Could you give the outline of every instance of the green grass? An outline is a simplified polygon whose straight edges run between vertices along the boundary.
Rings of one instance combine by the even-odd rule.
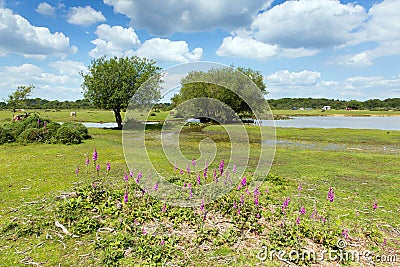
[[[226,239],[210,234],[214,241],[225,240],[221,246],[206,242],[210,250],[184,245],[186,251],[174,250],[175,259],[185,265],[235,266],[254,265],[260,262],[255,257],[262,242],[273,242],[272,233],[276,227],[274,221],[281,217],[270,213],[268,209],[275,208],[279,210],[284,199],[289,196],[292,200],[290,214],[294,217],[299,204],[305,205],[309,216],[315,203],[322,210],[328,211],[325,215],[332,219],[332,229],[348,228],[354,243],[357,238],[364,241],[363,248],[376,249],[382,253],[399,253],[400,245],[398,235],[392,230],[400,227],[398,192],[400,185],[400,170],[399,166],[400,154],[400,131],[359,130],[337,129],[333,130],[319,129],[307,129],[277,128],[277,149],[271,171],[275,176],[269,177],[260,190],[270,189],[267,195],[261,194],[260,203],[267,208],[262,214],[271,220],[266,230],[255,239],[261,242],[257,245],[249,241],[255,248],[235,247],[227,243]],[[77,238],[58,238],[56,232],[61,230],[54,226],[54,217],[55,197],[62,192],[71,191],[75,183],[80,181],[86,171],[84,164],[86,154],[91,157],[94,148],[98,149],[101,174],[105,174],[105,164],[111,161],[111,171],[108,178],[123,184],[123,173],[127,171],[123,151],[120,131],[90,128],[89,133],[93,138],[78,145],[2,145],[0,153],[0,230],[14,222],[24,222],[19,230],[34,231],[29,226],[39,225],[44,233],[38,236],[22,233],[18,238],[0,232],[0,261],[2,266],[20,266],[29,261],[41,263],[45,266],[74,266],[99,266],[99,259],[105,256],[96,248],[95,233],[87,234]],[[198,156],[198,142],[206,136],[218,141],[218,147],[221,151],[217,158],[226,157],[229,144],[226,134],[217,126],[210,126],[200,131],[188,132],[181,137],[181,150],[190,158]],[[171,176],[175,175],[171,167],[157,145],[157,131],[150,131],[147,136],[148,151],[151,158],[160,169],[167,168]],[[327,206],[326,196],[329,186],[335,187],[336,198],[331,207]],[[248,132],[252,141],[257,139],[258,127],[248,126]],[[140,263],[138,259],[126,257],[120,264],[127,266]],[[107,114],[103,111],[95,111],[99,113],[83,112],[89,121],[91,114],[105,119]],[[156,215],[161,203],[152,203],[146,212]],[[49,112],[55,121],[70,113]],[[171,215],[153,220],[159,224],[171,220]],[[297,185],[303,183],[302,198],[297,197]],[[213,210],[226,202],[222,200],[207,208]],[[376,196],[379,208],[372,213],[372,204]],[[132,213],[143,206],[139,203],[132,203]],[[379,248],[383,238],[388,238],[388,246]],[[118,220],[105,217],[107,223],[118,224]],[[327,144],[336,144],[338,149],[327,149]],[[79,165],[81,174],[77,177],[74,172]],[[184,224],[178,224],[177,228],[184,232]],[[279,262],[271,263],[267,262],[268,266],[279,266]],[[365,235],[370,229],[374,230],[370,237]],[[121,220],[130,215],[129,211],[119,219]],[[378,225],[379,232],[375,234],[374,225]],[[253,148],[257,154],[257,144],[253,143]],[[305,223],[304,227],[315,227]],[[89,171],[89,176],[97,176]],[[228,215],[225,220],[232,220]],[[188,253],[192,253],[188,261]],[[253,167],[251,163],[249,173]]]
[[[327,111],[323,111],[318,109],[313,109],[315,110],[272,110],[272,113],[275,115],[302,116],[336,116],[334,115],[343,116],[400,116],[400,111],[381,111],[359,110],[336,110],[332,109]]]

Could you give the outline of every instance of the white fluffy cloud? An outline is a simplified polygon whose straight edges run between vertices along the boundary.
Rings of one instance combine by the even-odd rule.
[[[25,85],[32,84],[35,86],[32,97],[39,97],[49,99],[69,99],[73,100],[82,98],[80,85],[82,81],[78,71],[86,69],[81,62],[67,61],[57,61],[50,64],[49,70],[46,70],[38,66],[31,64],[24,64],[17,66],[7,66],[0,68],[0,89],[4,95],[8,95],[20,85]]]
[[[316,55],[315,54],[319,51],[315,50],[311,50],[303,48],[283,48],[277,45],[273,45],[252,39],[251,37],[241,37],[238,36],[234,37],[228,37],[224,38],[222,43],[216,52],[218,56],[231,56],[247,58],[263,59],[267,59],[277,57],[287,57],[291,58]]]
[[[141,57],[150,58],[159,62],[177,62],[184,63],[192,61],[196,61],[200,59],[203,52],[203,48],[196,48],[190,53],[188,45],[185,41],[171,41],[167,39],[154,38],[144,42],[142,46],[137,50],[136,54]]]
[[[97,46],[88,53],[93,58],[105,55],[108,56],[129,56],[136,55],[155,60],[159,62],[187,62],[199,60],[201,57],[203,52],[202,48],[196,48],[190,51],[188,45],[185,41],[172,41],[168,39],[155,38],[146,40],[142,45],[137,35],[132,27],[126,28],[119,26],[111,26],[104,24],[98,26],[95,32],[98,38],[90,42]]]
[[[40,14],[47,16],[53,16],[55,13],[55,8],[46,2],[43,2],[39,3],[36,9],[34,10]]]
[[[288,70],[281,70],[266,76],[266,82],[270,93],[269,97],[273,98],[294,97],[312,97],[317,98],[321,97],[328,98],[352,99],[365,100],[375,98],[384,99],[392,97],[400,97],[400,75],[389,79],[379,76],[359,76],[349,77],[341,81],[337,81],[323,80],[320,72],[304,70],[299,72],[291,72]]]
[[[106,20],[101,11],[97,11],[95,10],[90,6],[83,7],[77,6],[79,7],[71,7],[68,11],[67,17],[67,22],[71,24],[77,25],[88,26],[99,22],[103,22],[106,21]]]
[[[349,65],[368,66],[373,64],[372,61],[379,57],[395,55],[400,55],[400,21],[399,19],[400,1],[394,0],[386,0],[372,6],[368,13],[368,19],[362,25],[362,29],[359,34],[359,38],[353,41],[354,44],[365,42],[374,42],[376,47],[371,49],[365,50],[361,52],[343,57],[338,60],[339,64]]]
[[[133,1],[119,0],[103,0],[104,3],[114,7],[114,11],[125,15],[131,19],[136,28],[147,28],[152,34],[159,35],[169,35],[175,32],[185,32],[202,31],[220,29],[230,30],[250,24],[252,19],[264,5],[266,1],[262,0],[243,1],[241,0],[219,0],[187,1],[165,0],[161,1],[157,0],[137,0]]]
[[[288,70],[281,70],[279,71],[274,73],[266,77],[266,81],[268,84],[283,85],[293,85],[300,86],[298,85],[307,86],[315,85],[320,78],[322,73],[314,71],[304,70],[300,72],[291,72]]]
[[[37,27],[30,24],[26,19],[19,15],[13,13],[10,9],[4,8],[0,8],[0,54],[17,53],[29,56],[46,56],[51,55],[64,56],[71,53],[75,53],[78,49],[74,46],[70,47],[69,38],[62,33],[59,32],[51,33],[48,28],[42,27]]]
[[[318,0],[301,0],[297,1],[287,1],[264,11],[255,16],[253,22],[249,28],[242,27],[233,32],[233,36],[225,39],[218,50],[217,54],[221,56],[233,56],[240,57],[244,55],[247,57],[261,59],[268,59],[272,57],[299,57],[315,55],[319,50],[328,47],[341,46],[352,40],[358,33],[358,28],[367,15],[363,7],[359,5],[346,4],[342,4],[337,0],[320,1]]]
[[[140,41],[138,37],[133,28],[124,28],[120,26],[113,26],[113,27],[103,24],[98,26],[95,32],[98,38],[92,41],[91,40],[92,44],[96,45],[96,47],[88,53],[93,58],[105,55],[110,56],[130,56],[134,54],[134,49],[140,45]]]

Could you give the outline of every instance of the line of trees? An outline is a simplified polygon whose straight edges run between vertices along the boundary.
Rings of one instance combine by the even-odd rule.
[[[33,99],[27,98],[23,104],[17,106],[16,108],[31,109],[88,109],[95,108],[95,106],[87,100],[85,99],[80,99],[75,101],[71,101],[65,100],[66,101],[52,100],[48,100],[40,98],[31,98]],[[5,102],[0,102],[0,109],[13,109],[13,107]]]
[[[390,98],[383,100],[377,99],[373,99],[364,101],[350,100],[344,100],[320,98],[317,99],[313,98],[283,98],[281,99],[269,99],[268,103],[271,109],[280,110],[286,110],[296,108],[305,108],[320,109],[324,106],[331,106],[332,109],[344,109],[348,108],[356,110],[400,110],[400,98]]]

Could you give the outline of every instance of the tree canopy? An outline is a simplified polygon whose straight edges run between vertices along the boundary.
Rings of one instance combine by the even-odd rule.
[[[161,68],[156,65],[155,61],[149,60],[145,58],[141,58],[136,56],[120,58],[114,57],[108,59],[104,56],[92,61],[87,72],[81,72],[81,76],[84,78],[82,85],[84,96],[87,99],[97,107],[104,109],[113,109],[118,127],[122,130],[122,125],[121,110],[127,107],[131,99],[135,94],[138,88],[151,77],[157,76],[160,77]],[[155,102],[161,97],[160,96],[157,85],[148,89],[155,91],[150,94]],[[158,77],[157,81],[161,80]]]
[[[262,112],[266,107],[266,102],[263,95],[267,94],[263,76],[260,72],[249,68],[239,68],[235,69],[230,67],[223,67],[225,68],[212,69],[207,72],[199,71],[190,72],[186,77],[182,78],[180,92],[171,99],[173,107],[177,107],[178,113],[187,113],[187,110],[183,111],[180,105],[190,99],[209,98],[215,99],[221,101],[232,109],[238,114],[242,116],[252,116],[256,112]],[[215,112],[220,112],[219,108],[212,106],[214,102],[208,102],[208,107],[201,112],[208,116],[215,115]]]
[[[27,86],[23,85],[22,86],[18,86],[16,91],[15,91],[11,94],[8,97],[7,104],[8,106],[13,108],[14,112],[15,110],[15,108],[25,108],[26,103],[27,99],[30,95],[35,87],[32,85]]]

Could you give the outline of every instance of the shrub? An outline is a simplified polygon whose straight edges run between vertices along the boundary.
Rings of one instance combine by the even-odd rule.
[[[25,130],[18,136],[17,141],[21,143],[29,143],[33,142],[38,141],[41,139],[40,134],[40,130],[36,128],[30,128]]]
[[[63,124],[57,131],[55,135],[53,140],[57,143],[68,144],[77,144],[81,143],[82,139],[82,137],[79,131],[75,128],[68,125]]]
[[[87,127],[80,123],[71,122],[67,122],[62,125],[68,127],[69,127],[77,130],[80,134],[82,138],[83,139],[87,139],[91,136],[89,136]]]
[[[15,138],[13,134],[12,129],[8,127],[4,127],[0,126],[0,144],[15,142]]]

